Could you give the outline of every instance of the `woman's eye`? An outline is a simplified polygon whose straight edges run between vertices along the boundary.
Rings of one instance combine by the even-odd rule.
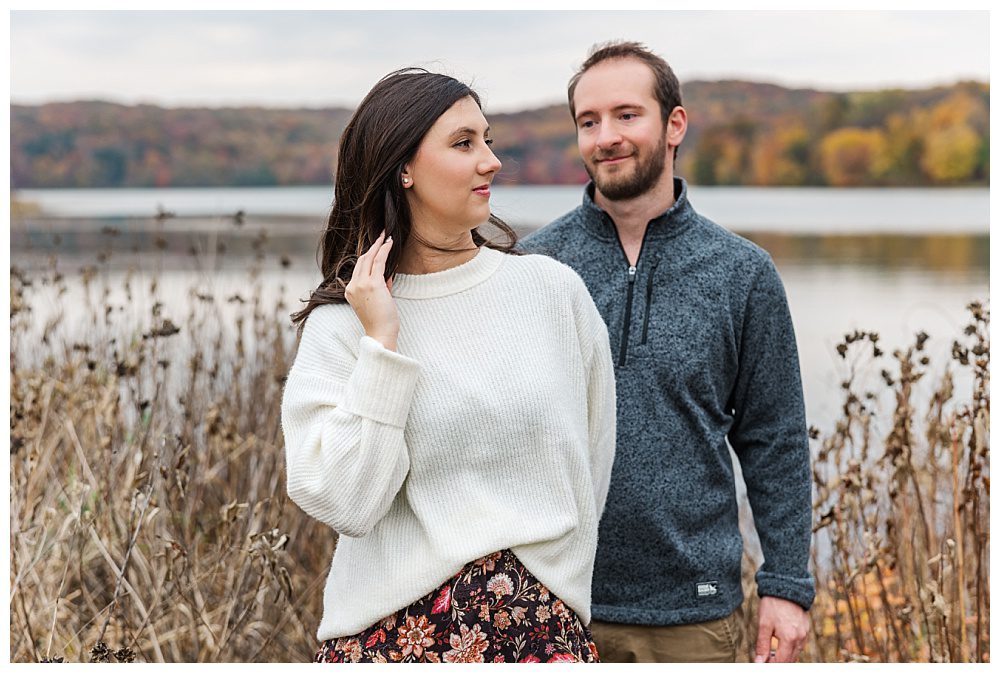
[[[494,140],[492,139],[487,139],[484,141],[487,146],[492,146],[494,142]]]
[[[469,148],[471,145],[471,141],[467,139],[465,140],[460,141],[454,146],[456,147]]]

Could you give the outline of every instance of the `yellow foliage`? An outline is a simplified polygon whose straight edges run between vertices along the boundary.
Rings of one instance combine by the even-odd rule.
[[[859,186],[875,182],[884,174],[888,164],[888,144],[884,132],[877,129],[865,129],[853,127],[847,127],[832,132],[820,142],[820,159],[823,172],[829,184],[836,186]]]
[[[936,182],[959,182],[972,176],[976,166],[977,156],[981,142],[980,136],[971,127],[964,123],[960,123],[929,134],[926,140],[921,162],[922,170]]]
[[[800,125],[782,128],[758,141],[751,159],[751,171],[752,183],[758,185],[792,185],[801,184],[806,180],[807,169],[805,165],[794,160],[789,155],[789,148],[799,144],[808,144],[809,138],[807,130]]]
[[[743,165],[744,145],[738,139],[732,138],[721,145],[719,155],[716,161],[716,176],[719,184],[741,184],[745,178]]]
[[[988,111],[981,100],[965,92],[960,91],[951,95],[934,107],[931,111],[931,123],[934,128],[940,130],[955,126],[966,124],[975,127],[988,128]]]

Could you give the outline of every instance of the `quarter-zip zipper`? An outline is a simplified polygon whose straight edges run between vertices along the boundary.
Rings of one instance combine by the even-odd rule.
[[[627,278],[627,291],[624,321],[621,339],[618,366],[620,367],[625,365],[627,358],[628,341],[630,328],[634,283],[636,277],[637,267],[641,258],[643,248],[650,229],[650,223],[647,224],[636,260],[636,264],[632,265],[629,260],[617,228],[610,216],[605,214],[616,233],[616,238],[619,243],[620,249],[628,265]]]
[[[626,361],[631,314],[634,284],[636,273],[636,266],[629,266],[627,273],[627,294],[625,311],[623,332],[620,345],[619,366],[623,366]]]
[[[646,305],[642,333],[641,344],[645,345],[647,341],[649,320],[649,316],[651,311],[651,304],[654,275],[659,262],[658,256],[654,256],[647,277],[646,300]]]

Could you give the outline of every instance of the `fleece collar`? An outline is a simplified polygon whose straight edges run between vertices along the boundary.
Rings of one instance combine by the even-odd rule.
[[[665,239],[677,236],[687,230],[698,220],[698,216],[687,197],[687,184],[683,178],[674,177],[675,202],[669,209],[649,222],[646,240]],[[598,239],[610,241],[617,240],[617,233],[612,219],[609,214],[598,206],[593,199],[595,186],[592,180],[585,187],[578,223],[589,233]]]

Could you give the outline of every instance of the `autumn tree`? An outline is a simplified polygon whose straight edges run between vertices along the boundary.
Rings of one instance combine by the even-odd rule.
[[[792,186],[806,184],[808,179],[809,141],[808,131],[802,125],[780,126],[776,131],[760,139],[754,146],[751,159],[751,167],[752,183],[758,185],[775,185]]]
[[[976,172],[982,153],[982,139],[975,127],[988,129],[988,113],[981,101],[960,90],[932,108],[929,114],[928,132],[920,164],[922,169],[936,183],[958,183],[971,179]]]
[[[819,146],[821,164],[824,175],[829,184],[836,186],[858,186],[877,183],[884,176],[887,165],[887,145],[885,134],[880,130],[849,127],[834,131],[823,138]]]
[[[927,138],[920,166],[936,183],[957,183],[971,178],[976,168],[981,142],[979,135],[967,124],[962,123],[949,126],[939,131],[932,131]]]
[[[885,132],[886,142],[886,177],[889,184],[920,184],[924,179],[921,167],[921,160],[924,150],[926,122],[926,114],[922,111],[890,114],[886,122]]]
[[[677,158],[677,172],[698,184],[739,185],[884,185],[989,184],[989,82],[964,82],[926,89],[836,93],[741,81],[684,83],[684,99],[689,112],[689,130]],[[352,111],[345,109],[187,108],[166,109],[150,105],[125,106],[96,100],[35,106],[10,105],[10,180],[12,188],[189,186],[329,184],[334,173],[338,138]],[[576,145],[575,126],[564,103],[521,112],[489,114],[498,154],[504,164],[499,184],[579,184],[587,179]]]

